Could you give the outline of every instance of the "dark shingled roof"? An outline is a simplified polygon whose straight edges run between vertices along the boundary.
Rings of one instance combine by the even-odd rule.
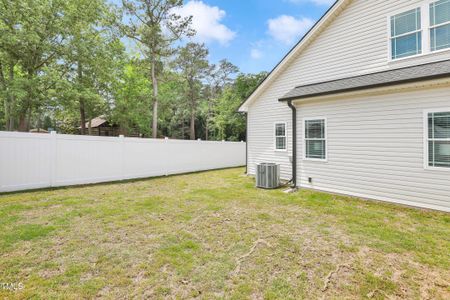
[[[278,101],[287,101],[327,95],[373,88],[386,86],[441,78],[450,77],[450,60],[443,61],[386,71],[336,80],[301,86],[296,87]]]

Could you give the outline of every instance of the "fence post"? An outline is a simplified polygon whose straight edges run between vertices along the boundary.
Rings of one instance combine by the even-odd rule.
[[[125,179],[125,147],[124,143],[125,143],[124,135],[119,135],[120,151],[120,164],[121,162],[120,171],[120,179],[123,180]]]
[[[50,185],[51,187],[55,186],[56,182],[56,174],[57,158],[58,160],[57,153],[57,135],[56,131],[51,131],[50,134],[50,181]]]
[[[165,172],[164,170],[165,176],[169,176],[169,170],[168,163],[169,165],[169,160],[165,160],[168,162],[165,165]],[[169,137],[165,137],[164,139],[166,146],[167,144],[166,148],[168,148]]]

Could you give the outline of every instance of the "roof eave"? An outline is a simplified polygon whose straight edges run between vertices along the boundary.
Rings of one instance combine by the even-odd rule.
[[[319,93],[306,95],[287,97],[280,98],[278,101],[281,102],[286,102],[305,99],[316,98],[325,96],[342,94],[359,91],[391,86],[427,81],[445,78],[450,76],[450,74],[442,74],[420,78],[396,81],[378,84],[376,84],[339,90]]]
[[[238,110],[239,113],[247,113],[248,111],[248,106],[244,105],[246,106],[243,105],[239,107]]]

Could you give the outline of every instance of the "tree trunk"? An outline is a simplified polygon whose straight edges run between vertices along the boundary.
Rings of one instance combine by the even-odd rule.
[[[209,139],[209,127],[210,111],[210,101],[208,98],[207,102],[208,100],[208,110],[206,115],[205,130],[205,140],[208,141]]]
[[[10,87],[13,83],[14,79],[14,63],[10,61],[9,67],[9,71],[8,82],[5,78],[3,67],[0,61],[0,85],[5,94],[4,108],[5,112],[5,130],[10,131],[14,130],[14,121],[13,114],[12,110],[14,106],[14,102],[15,98],[11,91]]]
[[[152,55],[151,68],[151,75],[152,83],[153,97],[152,120],[152,136],[153,138],[157,138],[158,134],[158,83],[156,73],[156,60],[154,52]]]
[[[84,135],[86,134],[86,121],[85,104],[83,99],[80,99],[79,103],[80,105],[79,110],[80,108],[80,118],[81,134]]]
[[[5,122],[5,130],[9,131],[9,114],[8,97],[6,91],[7,91],[5,79],[3,71],[3,66],[0,60],[0,86],[2,91],[6,94],[6,99],[4,100],[4,104]]]
[[[9,113],[10,111],[9,120],[9,129],[7,130],[11,131],[14,131],[15,129],[15,124],[14,119],[12,114],[12,110],[11,103],[9,105]]]
[[[208,131],[209,123],[209,119],[208,115],[206,119],[205,132],[205,140],[208,141],[209,139],[209,129]]]
[[[19,113],[19,131],[25,132],[30,130],[30,122],[32,111],[32,106],[35,95],[34,94],[33,87],[30,85],[27,88],[27,96],[23,104],[20,112]],[[34,70],[32,69],[28,69],[27,74],[28,81],[31,83],[34,75]],[[10,76],[13,75],[10,72]]]
[[[190,111],[191,109],[190,116],[190,138],[191,140],[195,140],[195,127],[196,109],[196,105],[195,88],[195,84],[192,78],[188,79],[189,90],[190,106]]]
[[[153,106],[152,111],[153,109],[152,118],[152,136],[155,140],[158,136],[158,101],[156,100],[153,101]]]
[[[209,138],[209,130],[211,115],[212,108],[211,107],[212,98],[207,100],[208,102],[208,109],[206,117],[205,134],[205,138],[208,142]]]
[[[85,103],[84,99],[80,96],[79,102],[80,122],[81,131],[81,135],[85,135],[86,133],[86,120]],[[78,76],[78,80],[81,87],[83,79],[83,74],[82,65],[80,61],[78,61],[78,70],[77,68]]]
[[[92,125],[91,122],[92,124],[92,119],[90,118],[89,117],[88,128],[88,135],[92,135]]]
[[[24,104],[24,106],[19,113],[19,123],[18,130],[21,132],[25,132],[29,131],[29,126],[31,115],[31,105],[30,107],[29,102],[26,101]]]
[[[190,138],[191,140],[195,140],[196,136],[195,135],[195,115],[194,111],[191,112],[190,123]]]
[[[5,129],[6,131],[10,131],[10,113],[9,102],[6,98],[4,102],[5,121]]]
[[[42,125],[41,119],[42,115],[41,111],[38,115],[37,126],[38,132],[40,132]]]
[[[19,114],[19,123],[18,130],[21,132],[26,132],[27,124],[27,115],[25,110],[25,112],[21,111]]]
[[[28,131],[32,128],[30,127],[31,125],[31,119],[32,111],[32,107],[30,104],[27,115],[26,128],[26,132],[30,132]]]
[[[184,141],[185,137],[185,122],[184,117],[181,124],[181,139],[183,139]]]
[[[9,105],[8,103],[9,109],[9,131],[13,131],[14,129],[14,123],[13,110],[15,103],[15,96],[13,92],[9,91],[8,95]],[[10,63],[9,70],[9,84],[13,84],[14,82],[14,69],[15,63],[11,61]]]

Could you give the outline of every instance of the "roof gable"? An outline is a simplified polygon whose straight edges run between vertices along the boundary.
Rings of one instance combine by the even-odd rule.
[[[331,22],[343,11],[352,0],[337,0],[323,16],[319,20],[288,53],[275,67],[263,81],[245,101],[241,105],[239,108],[239,112],[246,112],[250,104],[254,102],[258,97],[287,67]]]

